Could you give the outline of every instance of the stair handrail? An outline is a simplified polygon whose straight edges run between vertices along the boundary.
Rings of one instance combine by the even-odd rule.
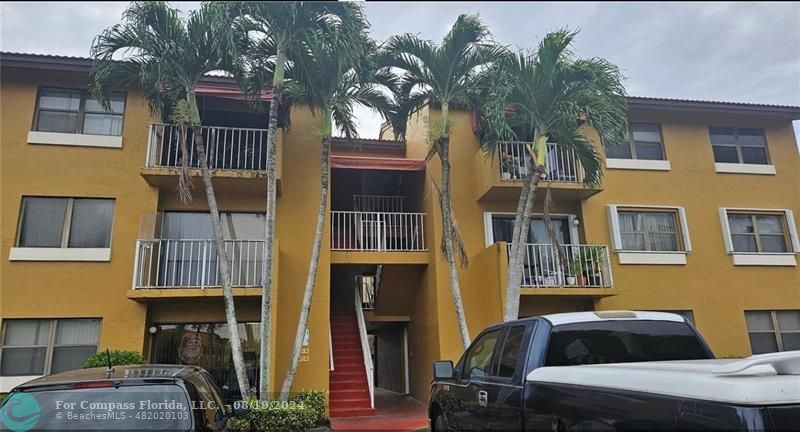
[[[330,346],[329,353],[329,371],[333,371],[334,369],[333,347],[332,336],[332,330],[330,326],[329,327],[329,348]]]
[[[374,409],[374,393],[373,372],[374,368],[368,343],[368,339],[365,322],[361,296],[359,291],[360,287],[357,286],[355,290],[355,309],[359,332],[359,336],[364,362],[370,396],[370,407]]]

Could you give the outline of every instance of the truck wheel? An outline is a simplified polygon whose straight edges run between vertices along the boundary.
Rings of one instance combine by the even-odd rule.
[[[445,420],[442,414],[441,413],[437,413],[432,424],[432,432],[444,432],[448,430],[446,426]]]

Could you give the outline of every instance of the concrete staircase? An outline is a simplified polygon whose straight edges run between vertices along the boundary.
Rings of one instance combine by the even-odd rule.
[[[358,327],[355,314],[349,315],[333,315],[331,321],[332,343],[334,366],[334,370],[330,372],[330,404],[329,409],[331,418],[344,417],[373,416],[376,412],[371,406],[368,381],[366,375]]]

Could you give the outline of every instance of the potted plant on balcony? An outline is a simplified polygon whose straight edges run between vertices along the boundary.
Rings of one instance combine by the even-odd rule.
[[[594,287],[599,287],[604,279],[603,270],[605,259],[604,248],[600,246],[590,246],[585,250],[583,264],[583,274],[586,278],[586,285]]]
[[[512,175],[514,171],[515,165],[513,157],[507,153],[503,152],[501,156],[501,176],[502,180],[512,180]]]
[[[586,277],[584,274],[584,263],[579,259],[576,258],[569,262],[569,274],[566,279],[568,285],[586,286]]]

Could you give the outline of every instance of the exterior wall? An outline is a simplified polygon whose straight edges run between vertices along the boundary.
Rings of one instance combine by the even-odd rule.
[[[554,187],[555,213],[574,214],[581,220],[579,237],[582,243],[611,245],[606,204],[672,205],[686,208],[693,249],[686,265],[620,265],[614,253],[611,258],[614,281],[613,296],[524,294],[521,300],[520,316],[585,310],[634,309],[672,310],[691,309],[699,327],[718,356],[742,356],[751,354],[743,311],[751,309],[800,309],[800,272],[797,267],[734,267],[724,247],[718,212],[719,207],[794,209],[795,214],[800,213],[800,162],[790,122],[694,115],[632,112],[631,121],[661,122],[666,156],[673,166],[671,171],[606,170],[602,190],[590,197],[560,193]],[[452,194],[455,217],[470,260],[469,267],[459,269],[462,295],[471,338],[490,324],[501,320],[507,264],[498,259],[500,245],[487,248],[484,243],[484,212],[515,212],[517,202],[506,194],[493,195],[501,199],[479,199],[496,181],[497,162],[480,154],[478,138],[472,133],[470,114],[452,110],[451,138]],[[424,206],[433,238],[429,241],[430,261],[417,300],[419,311],[411,317],[412,345],[425,359],[415,356],[416,372],[411,374],[412,395],[425,400],[430,379],[430,362],[439,359],[458,359],[462,353],[445,261],[439,247],[441,239],[441,217],[435,190],[425,181]],[[710,126],[765,127],[770,155],[778,174],[774,176],[715,173],[712,150],[707,127]],[[427,125],[436,123],[438,110],[427,108],[408,122],[407,157],[423,158],[429,149]],[[418,321],[425,325],[429,341],[422,347],[414,343],[414,328]],[[438,156],[428,163],[428,174],[438,181],[441,172]],[[543,187],[538,194],[534,213],[542,212]],[[598,143],[596,135],[589,129],[586,136]],[[433,310],[436,316],[420,316]]]
[[[98,349],[123,349],[140,351],[144,349],[146,306],[126,298],[126,291],[131,288],[135,247],[141,215],[155,211],[159,192],[146,184],[138,174],[144,162],[147,142],[146,126],[150,117],[141,93],[133,90],[127,93],[121,149],[27,144],[27,135],[31,128],[39,85],[86,88],[86,76],[3,69],[0,97],[2,124],[0,128],[0,297],[0,315],[3,319],[16,318],[103,318]],[[22,262],[9,260],[9,251],[16,243],[21,202],[24,195],[116,198],[111,243],[111,260],[107,262]]]
[[[604,191],[585,201],[583,206],[584,224],[589,242],[611,244],[606,204],[628,204],[678,206],[685,207],[693,250],[688,256],[686,265],[620,265],[616,256],[612,257],[614,281],[619,295],[599,300],[596,305],[597,309],[637,309],[692,310],[698,327],[718,356],[743,356],[751,354],[744,314],[745,309],[800,309],[800,270],[796,267],[734,266],[725,248],[718,212],[719,207],[794,209],[795,219],[800,211],[800,161],[791,123],[742,118],[658,114],[633,112],[632,121],[661,122],[665,153],[671,164],[671,171],[605,170]],[[777,175],[720,174],[714,172],[714,161],[708,130],[708,126],[764,127],[771,160],[776,169]]]

